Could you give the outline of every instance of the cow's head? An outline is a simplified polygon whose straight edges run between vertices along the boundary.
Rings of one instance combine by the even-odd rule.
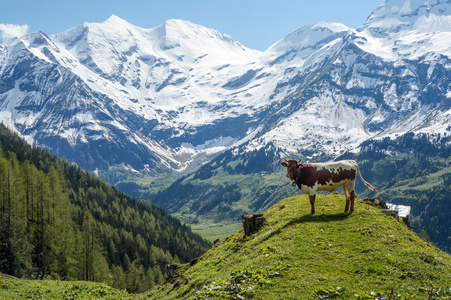
[[[299,170],[302,166],[301,162],[300,162],[296,160],[292,159],[290,160],[281,162],[281,164],[282,166],[287,168],[287,172],[286,177],[290,179],[291,180],[295,180],[298,175]]]

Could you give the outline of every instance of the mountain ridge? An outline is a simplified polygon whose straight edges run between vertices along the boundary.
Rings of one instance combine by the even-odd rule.
[[[107,170],[111,167],[126,165],[138,171],[154,173],[165,171],[184,174],[194,171],[226,149],[236,148],[245,142],[248,150],[258,149],[271,142],[288,154],[311,153],[306,156],[326,154],[337,157],[347,151],[359,151],[360,144],[365,140],[414,132],[449,133],[447,118],[451,112],[447,107],[451,96],[449,69],[451,53],[444,39],[451,33],[446,25],[450,16],[447,2],[432,1],[428,12],[418,1],[389,1],[380,5],[360,28],[352,29],[338,23],[326,22],[301,27],[262,52],[247,48],[227,35],[184,20],[169,20],[156,27],[147,29],[136,26],[114,15],[102,23],[85,23],[61,33],[48,36],[39,32],[2,42],[0,77],[0,110],[2,121],[28,140],[90,170]],[[416,22],[426,16],[443,20],[441,28],[420,26]],[[408,26],[401,31],[391,25],[393,16],[399,17]],[[374,29],[380,29],[386,36],[377,35]],[[419,13],[406,15],[407,10]]]

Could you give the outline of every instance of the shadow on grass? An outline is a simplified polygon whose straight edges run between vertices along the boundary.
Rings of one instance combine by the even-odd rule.
[[[263,238],[262,242],[268,240],[274,236],[280,234],[283,229],[290,227],[297,224],[308,223],[313,223],[332,222],[341,221],[347,219],[351,214],[347,212],[343,212],[336,214],[329,215],[331,214],[318,214],[312,215],[308,214],[295,218],[288,222],[284,225],[276,230],[275,230]]]
[[[312,216],[313,215],[307,214],[293,219],[285,225],[283,226],[286,227],[290,226],[294,224],[295,224],[311,222],[317,223],[326,222],[341,221],[348,218],[351,214],[347,212],[341,212],[343,213],[331,214],[316,214]]]

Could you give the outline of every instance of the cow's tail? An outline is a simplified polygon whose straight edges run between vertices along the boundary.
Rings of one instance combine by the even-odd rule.
[[[358,165],[357,167],[357,171],[362,181],[367,187],[373,191],[375,191],[380,198],[380,195],[376,188],[366,181],[364,180],[359,170]]]

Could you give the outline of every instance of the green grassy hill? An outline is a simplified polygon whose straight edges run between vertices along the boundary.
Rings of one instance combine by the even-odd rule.
[[[310,205],[307,196],[296,196],[285,199],[268,209],[264,214],[269,223],[249,237],[244,237],[242,228],[233,235],[219,242],[192,266],[188,264],[180,265],[174,279],[140,296],[141,299],[189,299],[222,298],[240,299],[244,298],[263,299],[320,299],[331,298],[354,299],[449,299],[451,295],[451,256],[421,239],[401,222],[382,213],[382,209],[357,201],[354,214],[343,213],[345,202],[343,195],[317,195],[317,213],[313,217],[308,214]]]
[[[129,294],[124,290],[115,289],[103,283],[90,282],[84,281],[70,281],[48,280],[32,280],[20,279],[0,273],[0,299],[11,300],[15,299],[19,300],[24,299],[44,299],[48,300],[52,299],[59,300],[70,300],[107,299],[134,299],[135,295]]]

